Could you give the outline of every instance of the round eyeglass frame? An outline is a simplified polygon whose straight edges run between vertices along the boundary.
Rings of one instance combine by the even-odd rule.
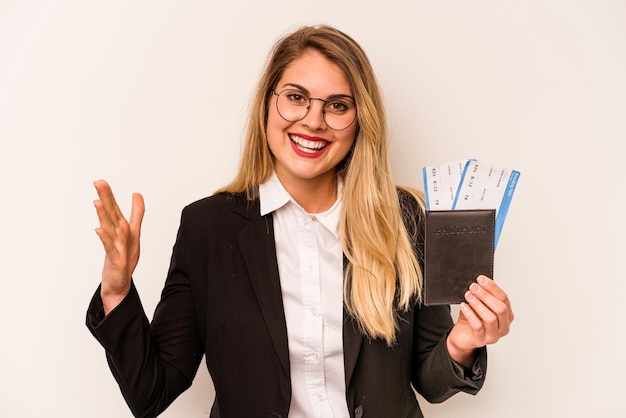
[[[304,93],[295,89],[288,88],[282,90],[277,93],[275,89],[271,89],[271,92],[277,97],[276,104],[276,109],[279,115],[285,120],[289,122],[297,122],[305,118],[308,114],[310,110],[311,106],[311,100],[317,100],[323,102],[325,105],[329,101],[321,98],[316,98],[310,97]],[[282,93],[287,91],[298,91],[299,94],[308,99],[308,104],[306,112],[298,119],[294,119],[294,120],[286,118],[281,112],[278,105],[278,101]],[[324,105],[322,108],[322,117],[326,126],[332,130],[341,131],[349,128],[354,123],[357,118],[357,112],[355,106],[355,112],[354,117],[348,125],[343,128],[334,128],[327,123],[326,118],[326,111]]]

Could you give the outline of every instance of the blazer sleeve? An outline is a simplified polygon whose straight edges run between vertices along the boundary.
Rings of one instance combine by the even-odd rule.
[[[203,350],[193,306],[189,281],[186,273],[185,228],[185,218],[183,214],[165,286],[151,324],[147,319],[134,283],[129,294],[118,306],[104,318],[100,289],[94,294],[88,309],[86,323],[87,327],[104,348],[109,366],[132,413],[138,417],[155,417],[169,406],[174,399],[191,385],[203,355]]]
[[[487,364],[487,353],[485,347],[477,349],[475,360],[471,368],[466,368],[453,360],[449,355],[446,344],[446,340],[452,324],[449,306],[437,306],[427,307],[423,306],[416,311],[413,352],[414,362],[412,373],[412,382],[416,390],[428,401],[432,403],[442,402],[460,391],[475,395],[482,387],[485,381]]]
[[[482,387],[486,376],[487,356],[485,347],[478,349],[476,359],[471,368],[466,368],[453,360],[449,355],[446,344],[448,334],[453,325],[449,305],[433,306],[425,306],[418,302],[414,312],[413,335],[413,365],[411,373],[411,378],[414,388],[428,401],[434,403],[442,402],[461,391],[475,395]],[[407,230],[413,242],[416,255],[423,271],[423,260],[425,216],[423,208],[411,194],[401,190],[399,196]]]

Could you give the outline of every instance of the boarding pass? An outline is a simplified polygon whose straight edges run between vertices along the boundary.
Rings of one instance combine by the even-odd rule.
[[[472,159],[456,161],[435,166],[427,166],[423,168],[424,186],[427,210],[495,209],[496,213],[495,234],[495,244],[496,246],[520,175],[519,171],[495,166]]]

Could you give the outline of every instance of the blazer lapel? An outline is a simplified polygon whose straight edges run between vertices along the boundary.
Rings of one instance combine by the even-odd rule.
[[[350,382],[358,360],[359,354],[363,340],[363,336],[354,322],[344,310],[343,342],[345,375],[346,390],[350,386]]]
[[[356,365],[363,340],[363,335],[358,328],[358,326],[344,308],[343,335],[344,365],[345,371],[345,377],[346,391],[348,388]],[[343,259],[344,275],[348,265],[348,259],[344,255]]]
[[[287,375],[290,373],[287,332],[276,254],[273,230],[273,224],[271,214],[264,217],[260,217],[259,205],[257,201],[253,203],[247,202],[236,205],[235,211],[250,220],[247,226],[242,229],[237,238],[248,273],[253,288],[263,316],[278,356]]]

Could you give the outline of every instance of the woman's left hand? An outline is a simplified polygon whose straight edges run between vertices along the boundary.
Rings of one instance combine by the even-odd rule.
[[[447,340],[447,347],[451,357],[459,363],[469,367],[473,362],[475,349],[496,342],[502,337],[509,333],[510,325],[513,320],[514,316],[508,296],[494,281],[484,276],[479,276],[476,282],[471,285],[465,296],[466,302],[461,304],[458,321],[451,330]]]

